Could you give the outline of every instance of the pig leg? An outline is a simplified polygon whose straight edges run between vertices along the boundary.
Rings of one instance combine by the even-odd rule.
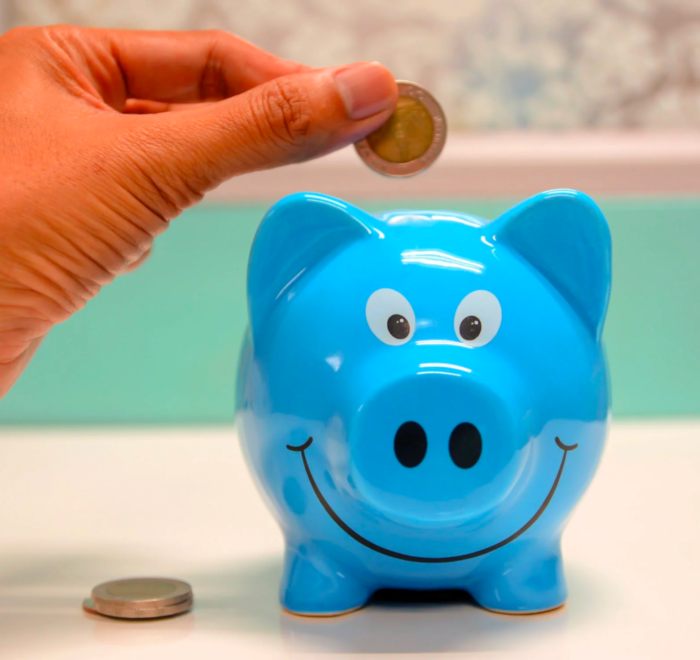
[[[288,546],[285,553],[283,576],[280,591],[280,598],[282,606],[291,613],[309,616],[332,616],[352,611],[361,608],[369,599],[371,592],[347,570],[329,559],[312,546],[305,545],[298,547]]]
[[[555,544],[545,546],[531,542],[509,547],[504,559],[498,560],[497,553],[480,567],[466,588],[477,602],[484,608],[494,611],[513,614],[523,614],[541,612],[554,609],[564,604],[567,594],[558,539]]]

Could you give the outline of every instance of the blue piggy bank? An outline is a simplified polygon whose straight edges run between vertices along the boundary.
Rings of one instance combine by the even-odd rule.
[[[248,282],[250,327],[243,349],[238,385],[237,424],[245,455],[259,485],[282,528],[286,545],[280,603],[290,612],[306,615],[335,615],[362,607],[377,589],[465,589],[483,608],[508,613],[534,613],[562,606],[567,596],[560,546],[563,526],[594,475],[603,449],[609,417],[608,373],[601,337],[611,287],[611,243],[608,225],[596,204],[584,194],[566,189],[538,194],[491,222],[469,215],[440,211],[396,211],[375,217],[343,201],[311,192],[289,196],[273,206],[262,221],[250,255]]]

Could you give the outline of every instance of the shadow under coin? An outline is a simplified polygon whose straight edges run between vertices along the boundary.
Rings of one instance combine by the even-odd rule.
[[[283,612],[280,621],[282,636],[289,651],[348,653],[410,653],[477,652],[525,650],[545,637],[550,637],[562,631],[566,625],[567,612],[565,607],[546,613],[530,615],[508,615],[492,613],[479,607],[467,593],[459,591],[419,591],[385,590],[377,593],[366,608],[343,616],[326,618],[302,617]]]

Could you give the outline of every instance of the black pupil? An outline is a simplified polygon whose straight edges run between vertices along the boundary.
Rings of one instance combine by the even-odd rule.
[[[482,328],[481,320],[475,316],[468,316],[462,320],[459,328],[461,337],[468,341],[474,340],[480,335]]]
[[[394,448],[397,458],[402,465],[408,468],[412,468],[417,466],[424,460],[427,450],[427,436],[420,424],[411,421],[402,424],[396,433],[395,437]]]
[[[482,451],[482,439],[479,431],[473,424],[467,423],[460,423],[452,432],[449,443],[449,449],[450,455],[453,461],[459,468],[466,469],[473,467],[480,458]]]
[[[390,334],[395,338],[400,340],[407,338],[410,332],[410,326],[408,320],[400,314],[395,314],[390,316],[387,322],[387,327]]]

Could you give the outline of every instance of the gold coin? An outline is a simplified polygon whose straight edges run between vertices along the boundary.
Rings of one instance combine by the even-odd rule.
[[[398,97],[396,110],[385,124],[355,144],[356,150],[365,163],[375,171],[390,177],[405,177],[424,171],[437,159],[445,144],[447,127],[444,114],[440,106],[431,94],[417,84],[405,81],[397,81]]]
[[[425,106],[417,100],[402,95],[398,100],[396,110],[387,122],[378,129],[367,136],[367,142],[374,153],[384,160],[394,163],[405,163],[416,159],[425,154],[433,141],[433,122],[430,114]]]

